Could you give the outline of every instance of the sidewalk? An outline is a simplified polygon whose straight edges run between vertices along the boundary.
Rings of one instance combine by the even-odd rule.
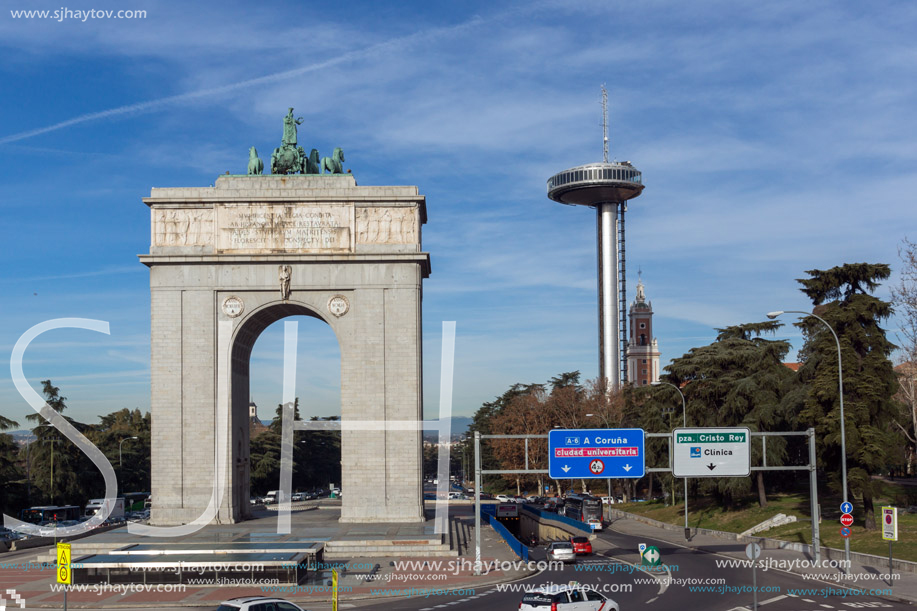
[[[843,572],[837,569],[822,567],[815,568],[798,565],[804,561],[813,561],[809,554],[782,549],[767,549],[762,551],[760,561],[768,562],[773,561],[779,568],[771,568],[767,570],[782,570],[798,574],[819,575],[831,574],[840,577],[829,582],[834,587],[844,587],[858,589],[881,589],[892,588],[893,594],[889,598],[906,602],[917,602],[917,574],[895,571],[900,578],[889,581],[874,577],[888,573],[887,566],[883,568],[867,566],[852,562],[850,573],[850,577],[866,577],[858,580],[844,578]],[[688,542],[684,538],[683,531],[672,531],[659,528],[632,519],[615,517],[607,528],[624,534],[655,539],[677,546],[693,549],[700,549],[738,560],[748,561],[744,547],[755,538],[750,537],[743,541],[732,541],[705,534],[694,534]],[[634,555],[638,562],[638,552],[634,549]],[[813,584],[822,583],[813,580]]]
[[[481,552],[486,574],[473,575],[475,553],[472,508],[450,507],[450,538],[459,558],[354,558],[349,561],[324,562],[308,582],[295,586],[273,585],[230,586],[224,585],[190,586],[181,591],[138,591],[127,584],[114,584],[110,587],[86,585],[87,591],[69,591],[68,606],[75,608],[121,608],[199,607],[213,609],[224,599],[242,596],[273,596],[308,604],[331,602],[331,568],[339,568],[340,602],[397,596],[424,597],[446,594],[474,594],[473,590],[489,585],[517,580],[534,572],[524,566],[496,532],[488,525],[482,523]],[[62,607],[63,593],[52,591],[56,587],[54,566],[41,568],[0,568],[0,590],[13,589],[26,600],[28,608]],[[15,554],[15,558],[0,554],[0,562],[35,563],[48,554],[48,548],[40,548],[31,553]],[[294,529],[308,527],[308,523],[294,523]],[[305,516],[307,522],[319,517]],[[326,512],[323,522],[329,520]],[[432,528],[432,519],[426,524]]]

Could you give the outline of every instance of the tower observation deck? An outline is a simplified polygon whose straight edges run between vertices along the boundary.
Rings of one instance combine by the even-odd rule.
[[[607,162],[607,135],[606,139],[606,161],[581,165],[558,173],[547,180],[547,194],[550,199],[563,204],[588,206],[597,209],[599,323],[599,374],[610,388],[617,388],[626,378],[626,352],[627,328],[624,217],[627,201],[640,195],[644,187],[641,173],[629,162]]]

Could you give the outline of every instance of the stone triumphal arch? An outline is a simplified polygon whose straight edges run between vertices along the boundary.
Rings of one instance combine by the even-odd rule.
[[[422,420],[421,363],[421,287],[430,270],[429,255],[421,250],[421,226],[426,222],[425,199],[415,187],[360,187],[350,174],[221,176],[211,188],[154,188],[145,202],[151,209],[151,249],[139,258],[151,271],[152,470],[153,524],[171,525],[191,522],[203,514],[220,479],[226,483],[214,521],[225,523],[245,519],[249,511],[249,357],[257,336],[270,324],[290,315],[308,315],[327,322],[339,340],[341,359],[342,471],[342,522],[410,522],[423,520],[421,432],[408,426],[345,426],[352,421],[394,422]]]

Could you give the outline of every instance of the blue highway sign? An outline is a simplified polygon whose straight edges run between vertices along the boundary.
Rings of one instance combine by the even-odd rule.
[[[851,514],[853,510],[853,505],[849,502],[846,501],[842,503],[840,507],[843,514]]]
[[[575,429],[571,430],[555,429],[549,432],[549,476],[555,479],[575,479],[638,478],[645,476],[644,430],[640,429]]]

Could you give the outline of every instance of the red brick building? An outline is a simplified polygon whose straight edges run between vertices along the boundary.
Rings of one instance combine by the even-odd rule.
[[[627,380],[637,386],[648,385],[658,380],[660,372],[659,368],[660,354],[657,341],[653,336],[653,330],[652,319],[653,315],[652,304],[646,300],[644,286],[641,278],[637,285],[637,292],[635,301],[631,305],[629,311],[629,338],[626,351],[628,367]]]

